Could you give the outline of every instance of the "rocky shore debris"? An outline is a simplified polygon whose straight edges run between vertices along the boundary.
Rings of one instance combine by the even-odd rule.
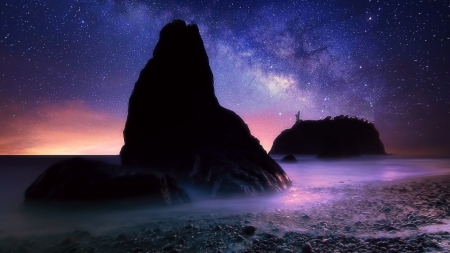
[[[312,252],[330,253],[375,253],[397,252],[402,253],[433,252],[450,252],[450,234],[447,230],[450,219],[450,205],[446,200],[450,184],[450,176],[432,177],[400,180],[389,182],[370,182],[362,184],[349,184],[326,187],[316,187],[309,189],[310,192],[333,193],[336,199],[321,203],[312,203],[292,209],[278,207],[271,211],[223,214],[224,215],[205,215],[189,216],[189,220],[182,218],[168,218],[140,224],[133,227],[121,228],[102,234],[95,234],[88,231],[76,231],[72,233],[52,236],[5,238],[0,239],[0,249],[7,253],[14,252],[152,252],[237,252],[242,253],[271,252],[302,252],[311,249]],[[247,234],[245,226],[255,226],[254,234]],[[390,212],[384,212],[382,207],[390,207]],[[446,204],[435,204],[438,200]],[[426,228],[433,225],[432,230]]]
[[[78,242],[73,235],[69,235],[59,243],[54,244],[54,237],[43,240],[20,239],[0,240],[0,247],[5,253],[16,252],[18,248],[24,252],[88,252],[92,253],[107,252],[193,252],[227,252],[254,253],[258,252],[307,253],[319,252],[332,253],[340,252],[383,253],[390,252],[407,253],[428,252],[432,250],[443,251],[443,246],[448,245],[450,240],[437,235],[422,234],[404,237],[358,237],[351,235],[319,235],[312,233],[286,232],[279,235],[265,232],[258,233],[249,238],[244,235],[236,233],[238,227],[222,224],[226,229],[221,233],[210,233],[210,226],[201,226],[193,230],[183,230],[176,227],[156,233],[148,234],[133,230],[125,231],[126,235],[114,237],[107,235],[92,236],[89,242]]]

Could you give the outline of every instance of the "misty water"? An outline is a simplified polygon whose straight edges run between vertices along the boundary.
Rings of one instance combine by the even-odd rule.
[[[288,192],[274,196],[249,199],[215,200],[204,200],[188,187],[185,187],[193,199],[191,204],[158,208],[142,207],[87,210],[66,210],[30,212],[24,210],[22,203],[25,189],[47,168],[54,163],[70,157],[67,156],[0,156],[0,238],[11,236],[58,233],[76,229],[86,229],[100,233],[114,228],[131,226],[157,220],[170,219],[189,219],[201,215],[208,215],[215,217],[223,214],[268,211],[273,211],[277,209],[293,209],[319,203],[337,197],[331,194],[320,194],[310,189],[356,184],[372,181],[386,181],[421,176],[450,174],[450,159],[444,158],[420,158],[393,156],[371,156],[337,160],[319,160],[311,156],[297,156],[298,163],[292,164],[280,163],[293,182],[293,186]],[[99,159],[112,163],[119,164],[120,160],[118,156],[91,156],[90,159]],[[279,163],[282,156],[272,156]]]

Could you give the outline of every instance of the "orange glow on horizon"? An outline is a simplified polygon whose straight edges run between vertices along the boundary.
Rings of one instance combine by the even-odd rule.
[[[80,100],[70,100],[61,105],[56,106],[50,104],[46,104],[40,108],[40,115],[23,115],[14,119],[9,122],[9,128],[5,131],[0,132],[0,154],[7,155],[96,155],[119,154],[123,142],[122,131],[126,120],[109,114],[89,109]]]
[[[100,112],[89,108],[80,100],[67,100],[61,106],[48,103],[41,106],[39,115],[29,114],[11,119],[7,122],[8,128],[3,128],[0,134],[0,155],[115,155],[119,153],[123,143],[122,133],[126,118],[121,118],[104,112]],[[248,114],[242,117],[248,125],[253,136],[259,139],[262,146],[268,153],[276,136],[283,130],[292,126],[291,121],[281,121],[272,114],[262,113],[255,115]]]
[[[6,113],[0,110],[0,155],[118,155],[123,144],[122,132],[126,121],[126,116],[119,116],[89,108],[81,100],[68,100],[61,104],[42,103],[37,113],[28,112],[20,114],[21,106],[10,106],[9,110],[15,113]],[[275,139],[282,131],[291,127],[294,123],[294,119],[287,119],[275,113],[258,112],[258,114],[240,113],[242,118],[248,126],[253,136],[258,138],[262,147],[269,153]],[[450,157],[450,151],[439,147],[427,147],[417,148],[417,145],[413,147],[398,143],[395,137],[384,134],[381,138],[385,145],[386,152],[397,155],[416,156],[435,156]],[[9,114],[16,116],[7,118]]]

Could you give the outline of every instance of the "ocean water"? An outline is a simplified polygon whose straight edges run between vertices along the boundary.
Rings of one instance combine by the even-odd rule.
[[[298,163],[293,164],[285,163],[280,163],[282,156],[272,156],[283,168],[288,174],[295,186],[327,186],[342,182],[381,181],[389,181],[412,177],[447,174],[450,173],[450,158],[410,157],[389,155],[383,156],[364,156],[347,159],[317,159],[313,156],[297,156]]]
[[[217,215],[231,213],[239,213],[265,211],[272,211],[278,208],[295,208],[326,200],[334,197],[310,192],[310,188],[327,187],[373,181],[386,181],[414,177],[450,174],[450,158],[441,158],[386,156],[366,156],[348,159],[334,160],[319,160],[311,156],[297,156],[298,162],[294,164],[280,163],[293,182],[293,186],[290,191],[275,196],[250,199],[212,200],[201,200],[191,192],[193,203],[185,205],[157,209],[145,207],[108,210],[65,210],[38,212],[24,211],[22,203],[25,190],[44,170],[54,163],[73,156],[0,156],[0,238],[11,236],[66,232],[75,229],[86,229],[107,230],[115,227],[126,226],[168,218],[187,219],[200,214]],[[102,160],[112,163],[119,164],[120,160],[118,156],[90,156],[89,158]],[[272,156],[279,163],[283,156]]]

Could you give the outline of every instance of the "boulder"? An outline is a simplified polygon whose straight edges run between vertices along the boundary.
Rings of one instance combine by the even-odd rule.
[[[323,120],[299,120],[289,129],[283,131],[277,136],[269,153],[271,155],[283,155],[287,154],[302,155],[316,155],[319,157],[343,157],[363,155],[382,155],[386,154],[384,146],[379,137],[379,134],[373,123],[355,117],[339,116],[334,118],[328,117]]]
[[[291,155],[287,155],[285,156],[281,159],[282,164],[283,163],[297,163],[297,158],[296,160],[295,156]]]
[[[186,183],[204,190],[214,196],[226,196],[231,195],[252,196],[272,192],[277,192],[290,188],[291,182],[282,169],[263,149],[256,138],[252,136],[247,125],[236,113],[221,106],[215,96],[213,78],[205,48],[197,26],[187,24],[181,20],[176,20],[166,25],[161,31],[159,40],[154,49],[152,57],[141,72],[130,97],[127,119],[124,131],[124,144],[120,153],[122,164],[142,166],[152,171],[160,171],[172,175],[181,183]]]
[[[171,177],[158,172],[154,172],[138,168],[126,168],[119,166],[111,165],[101,161],[94,161],[78,157],[62,161],[51,166],[40,175],[28,188],[25,193],[25,200],[30,201],[50,203],[73,201],[113,201],[131,199],[140,199],[149,204],[160,204],[164,205],[190,202],[190,198],[183,190],[179,188],[176,181]]]

